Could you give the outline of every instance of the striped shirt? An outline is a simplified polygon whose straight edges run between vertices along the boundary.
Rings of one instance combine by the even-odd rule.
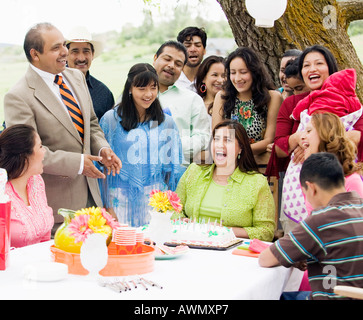
[[[336,285],[344,285],[358,287],[363,287],[363,199],[354,191],[335,195],[330,201],[327,207],[315,209],[310,216],[303,221],[288,234],[274,243],[271,247],[271,251],[283,266],[288,267],[299,261],[307,260],[309,281],[312,291],[312,299],[319,299],[336,300],[345,298],[334,294],[333,289]]]

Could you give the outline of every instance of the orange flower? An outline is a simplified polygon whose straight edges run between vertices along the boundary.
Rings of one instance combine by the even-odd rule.
[[[249,119],[251,116],[251,110],[248,110],[244,112],[244,117],[245,119]]]

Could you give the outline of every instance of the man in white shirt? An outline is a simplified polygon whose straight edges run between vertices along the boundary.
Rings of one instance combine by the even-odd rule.
[[[206,51],[207,35],[203,28],[192,27],[188,27],[179,32],[177,37],[177,41],[184,44],[187,50],[188,59],[179,78],[176,83],[177,86],[186,88],[195,92],[196,92],[195,84],[195,80],[199,67],[203,60]]]
[[[59,225],[64,219],[57,214],[59,208],[64,208],[76,210],[93,205],[102,206],[97,178],[104,178],[105,174],[99,171],[94,165],[94,161],[102,161],[108,173],[112,172],[120,172],[121,162],[111,149],[105,138],[93,109],[92,102],[84,76],[80,70],[66,68],[66,59],[68,52],[65,40],[61,32],[51,24],[41,23],[30,29],[25,37],[24,50],[30,65],[25,75],[6,95],[4,101],[4,111],[6,126],[22,123],[33,126],[38,133],[46,150],[43,177],[45,183],[48,202],[53,209],[55,225]],[[78,130],[60,93],[60,85],[54,82],[60,75],[78,106],[83,122],[83,128]]]
[[[153,64],[157,72],[159,79],[159,100],[165,112],[171,114],[178,128],[181,137],[185,163],[188,164],[192,161],[198,162],[203,158],[204,150],[208,147],[210,136],[210,121],[203,101],[201,97],[195,93],[184,88],[180,88],[176,83],[187,60],[187,53],[184,45],[176,41],[168,41],[161,46],[155,55]]]

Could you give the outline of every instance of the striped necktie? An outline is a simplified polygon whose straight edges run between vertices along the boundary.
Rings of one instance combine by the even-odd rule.
[[[84,123],[82,113],[77,103],[70,90],[65,83],[62,78],[62,76],[56,75],[55,78],[54,82],[59,86],[61,96],[64,103],[67,108],[69,113],[76,128],[81,138],[82,142],[84,141]]]

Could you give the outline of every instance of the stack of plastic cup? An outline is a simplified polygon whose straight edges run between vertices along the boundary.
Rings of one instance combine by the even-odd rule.
[[[117,248],[118,254],[133,254],[136,248],[136,228],[128,227],[120,227],[115,230],[114,240]]]
[[[115,236],[117,228],[115,229],[113,229],[112,240],[112,242],[115,242]],[[122,227],[128,227],[128,224],[119,224],[119,228]]]
[[[138,230],[137,232],[136,230],[136,253],[142,253],[143,249],[144,241],[144,234],[143,232]]]

